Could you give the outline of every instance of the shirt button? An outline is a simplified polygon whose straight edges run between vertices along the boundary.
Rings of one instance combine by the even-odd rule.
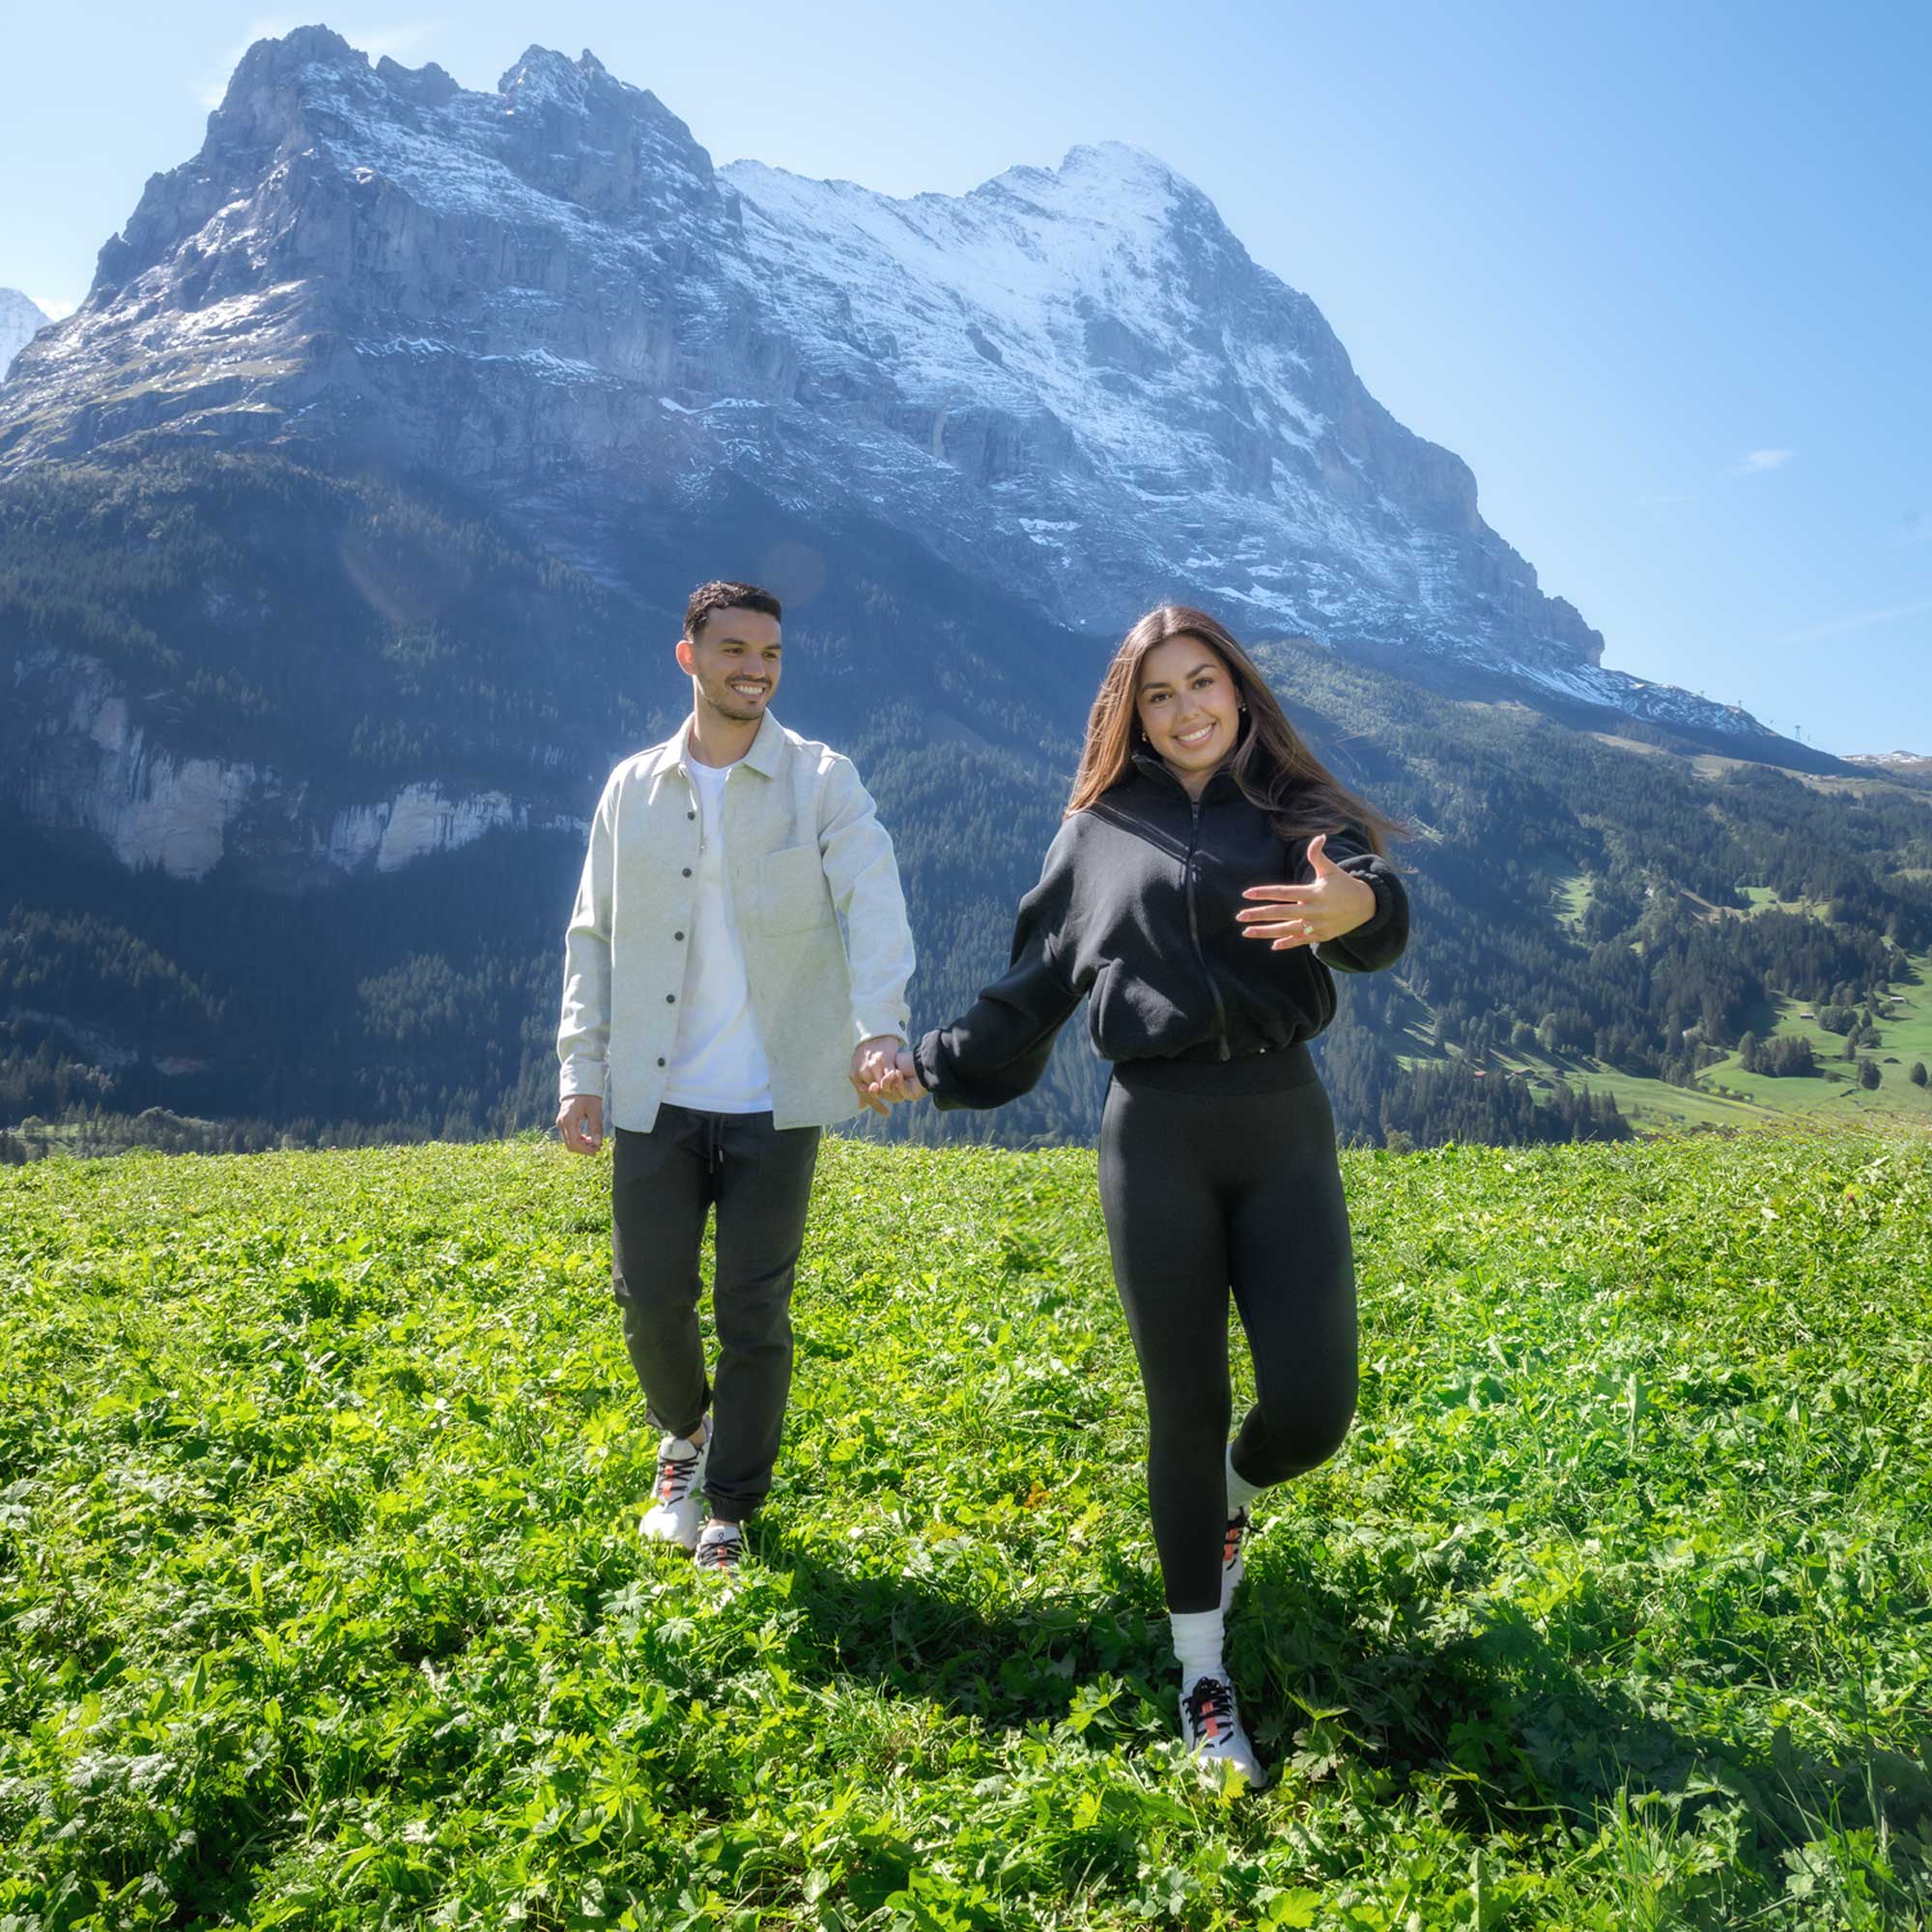
[[[660,1067],[664,1067],[667,1064],[665,1057],[659,1057],[656,1064]]]
[[[667,1003],[674,1004],[676,996],[673,994],[667,994]]]
[[[682,942],[685,938],[685,934],[682,930],[674,932],[674,940]]]
[[[692,876],[692,868],[686,867],[683,870],[683,876],[688,878]]]
[[[687,814],[688,819],[695,820],[697,813],[694,810],[689,810]]]

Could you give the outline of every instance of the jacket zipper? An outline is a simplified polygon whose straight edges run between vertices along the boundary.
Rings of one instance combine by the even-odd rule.
[[[1186,894],[1190,934],[1195,953],[1213,1001],[1216,1032],[1217,1059],[1225,1061],[1231,1058],[1224,1004],[1212,972],[1207,960],[1199,930],[1196,901],[1196,853],[1198,848],[1201,806],[1198,798],[1190,800],[1191,811],[1190,842],[1186,862]]]

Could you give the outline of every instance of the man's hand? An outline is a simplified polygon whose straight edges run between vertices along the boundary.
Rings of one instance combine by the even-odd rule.
[[[604,1140],[603,1102],[600,1095],[579,1094],[563,1099],[555,1121],[564,1148],[581,1153],[593,1154],[600,1150]]]
[[[927,1091],[919,1073],[916,1060],[911,1050],[902,1046],[886,1066],[870,1091],[884,1100],[895,1102],[923,1098]]]
[[[1246,907],[1236,915],[1245,938],[1269,940],[1273,951],[1326,942],[1355,929],[1376,916],[1377,898],[1373,886],[1341,868],[1325,857],[1325,833],[1309,840],[1306,857],[1315,877],[1304,883],[1264,884],[1244,889],[1243,898],[1268,902]]]
[[[891,1069],[903,1043],[898,1036],[879,1036],[864,1040],[854,1051],[849,1071],[849,1078],[863,1107],[883,1116],[890,1111],[878,1089],[881,1077]]]

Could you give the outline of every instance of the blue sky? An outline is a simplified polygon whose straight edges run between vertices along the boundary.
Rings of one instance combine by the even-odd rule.
[[[677,7],[402,0],[319,15],[179,0],[173,8],[18,9],[6,30],[14,76],[0,128],[0,282],[63,306],[84,294],[99,245],[131,212],[147,175],[190,157],[228,71],[250,40],[320,16],[368,51],[442,64],[467,87],[489,87],[529,43],[595,52],[616,75],[657,92],[721,162],[745,156],[896,193],[964,190],[1019,160],[1052,164],[1075,142],[1121,137],[1152,150],[1206,190],[1254,257],[1318,301],[1371,389],[1401,420],[1471,463],[1486,518],[1606,637],[1605,663],[1735,701],[1832,751],[1932,750],[1932,223],[1931,6],[1599,5],[1355,0],[1350,4],[982,4],[966,11],[869,5]]]

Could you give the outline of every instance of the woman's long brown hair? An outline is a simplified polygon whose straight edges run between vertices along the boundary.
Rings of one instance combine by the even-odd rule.
[[[1196,637],[1225,663],[1245,711],[1245,725],[1231,759],[1232,776],[1248,800],[1266,813],[1285,842],[1356,826],[1378,854],[1402,829],[1396,822],[1342,784],[1312,752],[1292,724],[1252,658],[1217,619],[1190,606],[1165,605],[1149,611],[1128,632],[1106,669],[1093,706],[1066,815],[1088,808],[1130,772],[1139,735],[1135,701],[1143,660],[1150,650],[1178,637]]]

